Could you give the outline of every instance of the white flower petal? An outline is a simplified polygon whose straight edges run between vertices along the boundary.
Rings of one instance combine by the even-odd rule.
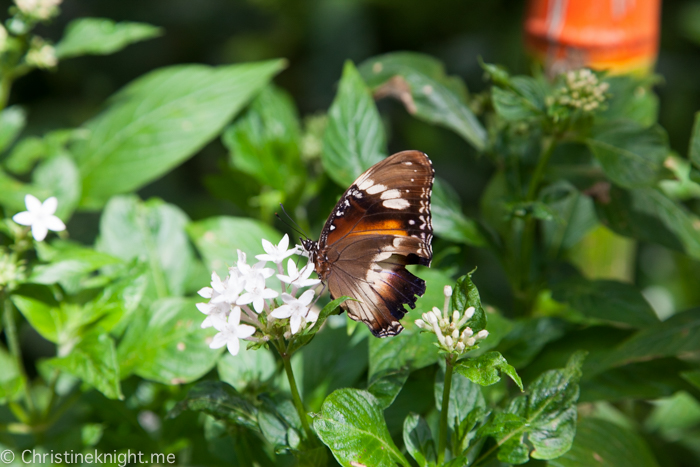
[[[277,308],[270,313],[270,316],[272,316],[279,319],[284,319],[289,318],[292,314],[292,307],[289,305],[282,305]]]
[[[313,289],[309,289],[304,292],[299,298],[299,303],[300,301],[303,305],[308,306],[312,301],[315,293]]]
[[[239,342],[237,338],[233,338],[227,342],[227,348],[231,355],[235,356],[239,352],[240,346]]]
[[[237,327],[240,323],[241,314],[241,310],[240,307],[236,306],[232,309],[228,319],[228,324],[233,327]]]
[[[25,204],[29,212],[36,213],[40,212],[42,207],[42,204],[37,198],[30,194],[25,195]]]
[[[53,215],[56,211],[58,203],[58,201],[56,197],[50,197],[44,201],[42,205],[42,210],[45,215]]]
[[[16,214],[13,218],[14,222],[18,224],[28,226],[33,224],[35,220],[35,215],[28,211],[24,211]]]
[[[277,247],[277,249],[283,251],[287,251],[287,249],[289,245],[289,238],[288,234],[285,234],[279,243]]]
[[[32,235],[36,241],[43,241],[47,235],[48,231],[47,227],[41,222],[34,222],[31,227]]]
[[[65,230],[66,226],[61,219],[55,216],[50,216],[44,219],[45,224],[48,229],[56,232]]]
[[[243,324],[237,328],[237,337],[240,339],[244,339],[249,337],[253,335],[256,331],[255,327],[249,325]]]
[[[223,332],[218,332],[214,337],[211,342],[209,346],[212,349],[217,349],[222,347],[226,345],[227,344],[227,340]]]
[[[262,297],[258,296],[253,300],[253,305],[255,312],[259,314],[263,311],[264,307],[264,300]]]
[[[254,295],[251,293],[247,292],[243,294],[236,300],[236,305],[246,305],[252,303],[254,299]]]
[[[208,315],[214,307],[214,306],[208,303],[196,303],[196,306],[199,311],[203,313]]]
[[[211,287],[205,287],[201,289],[198,292],[199,295],[204,298],[212,298],[213,290]]]
[[[290,326],[292,334],[296,334],[299,330],[301,323],[302,317],[298,315],[292,315],[290,319]]]

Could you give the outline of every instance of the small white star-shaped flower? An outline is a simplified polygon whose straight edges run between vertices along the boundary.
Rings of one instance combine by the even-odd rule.
[[[263,311],[265,300],[274,298],[278,296],[278,292],[271,289],[266,288],[265,281],[262,275],[258,275],[254,279],[247,281],[245,287],[246,293],[241,295],[237,302],[238,305],[245,305],[253,302],[254,311],[259,314]]]
[[[25,197],[25,204],[28,209],[13,216],[13,220],[20,225],[31,226],[32,234],[35,240],[40,241],[44,240],[49,230],[56,231],[62,231],[66,228],[64,223],[54,214],[57,208],[57,201],[56,197],[51,197],[47,199],[42,203],[35,197],[28,193]]]
[[[292,284],[298,287],[306,287],[316,285],[322,282],[318,279],[309,279],[309,277],[314,270],[314,265],[310,262],[300,270],[298,270],[295,262],[293,259],[289,259],[287,269],[288,275],[277,274],[278,279],[285,283]]]
[[[304,292],[298,299],[289,294],[284,293],[281,297],[285,304],[272,311],[271,316],[280,319],[290,318],[290,326],[292,334],[296,334],[302,326],[302,320],[304,323],[315,321],[318,317],[317,313],[312,314],[309,307],[314,295],[314,290],[311,289]]]
[[[277,246],[265,239],[262,239],[262,244],[266,254],[256,255],[256,258],[261,261],[271,261],[277,264],[281,263],[284,259],[298,252],[297,245],[288,250],[289,242],[289,238],[286,233]]]
[[[226,322],[227,318],[227,314],[231,308],[231,304],[223,302],[215,304],[209,303],[197,303],[196,306],[198,310],[207,316],[200,326],[203,328],[216,327],[215,322]]]
[[[243,282],[236,272],[232,271],[230,275],[223,281],[221,281],[216,273],[212,273],[212,282],[213,294],[209,304],[226,303],[230,305],[235,305],[238,299],[240,294],[243,290]]]
[[[214,337],[209,348],[217,349],[226,345],[230,353],[235,356],[239,351],[240,346],[239,339],[245,339],[251,336],[255,333],[255,327],[244,324],[240,324],[241,312],[240,307],[234,307],[229,316],[227,321],[218,321],[214,323],[214,327],[219,331]]]

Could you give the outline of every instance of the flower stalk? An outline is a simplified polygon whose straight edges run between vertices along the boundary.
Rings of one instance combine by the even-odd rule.
[[[445,359],[446,364],[443,389],[441,411],[439,426],[438,462],[439,466],[444,462],[447,443],[447,427],[449,408],[449,404],[454,364],[455,364],[458,355],[453,354],[448,354]]]

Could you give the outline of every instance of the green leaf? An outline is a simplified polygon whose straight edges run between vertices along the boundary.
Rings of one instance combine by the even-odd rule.
[[[176,207],[157,199],[142,202],[135,196],[118,196],[111,199],[105,208],[100,221],[100,234],[96,246],[97,250],[129,262],[136,259],[149,265],[150,276],[160,299],[169,295],[183,295],[189,269],[193,262],[193,253],[185,232],[185,226],[188,222],[186,214]]]
[[[518,386],[522,392],[523,388],[522,381],[513,367],[507,363],[505,359],[499,352],[491,351],[476,358],[460,360],[455,367],[455,371],[466,377],[473,382],[483,386],[488,386],[497,383],[500,379],[499,372],[507,374]]]
[[[48,263],[35,266],[29,278],[30,282],[45,284],[63,283],[72,281],[108,265],[123,263],[119,259],[112,256],[72,242],[57,240],[50,245],[43,243],[37,245],[37,251],[41,260]]]
[[[32,327],[43,337],[51,342],[55,343],[59,343],[59,335],[65,321],[65,317],[55,299],[51,294],[47,286],[29,286],[17,290],[11,297],[12,302],[19,310]]]
[[[337,94],[328,112],[328,122],[324,133],[321,159],[326,173],[338,184],[343,187],[350,186],[357,177],[370,167],[384,158],[386,154],[386,144],[382,122],[369,90],[352,62],[346,61]]]
[[[487,319],[485,311],[482,306],[478,290],[472,281],[471,277],[475,270],[458,279],[453,290],[453,294],[451,300],[452,310],[456,310],[462,313],[470,307],[474,307],[475,311],[472,317],[464,325],[470,327],[475,334],[487,327]]]
[[[394,467],[397,463],[406,466],[410,465],[393,442],[386,425],[380,405],[374,396],[365,391],[354,389],[346,388],[337,390],[327,397],[323,404],[321,411],[313,420],[314,429],[324,444],[329,447],[335,458],[342,466],[347,467],[358,464],[380,467]]]
[[[697,168],[700,168],[700,112],[697,112],[695,115],[694,125],[693,126],[691,138],[689,145],[688,157],[693,165]]]
[[[44,188],[57,198],[58,205],[55,215],[64,220],[68,220],[78,204],[81,196],[81,183],[79,171],[74,161],[66,154],[59,154],[43,162],[37,167],[33,173],[33,184]]]
[[[605,103],[606,108],[596,113],[596,122],[607,121],[631,120],[645,127],[653,126],[657,121],[658,117],[659,100],[652,87],[659,82],[656,77],[652,76],[639,77],[627,74],[616,76],[606,76],[604,80],[610,85],[606,95],[611,96]]]
[[[410,114],[421,120],[447,128],[455,132],[478,150],[484,150],[487,140],[487,132],[467,105],[464,85],[459,78],[446,76],[442,63],[432,57],[412,52],[395,52],[369,59],[360,66],[360,72],[377,97],[389,96],[400,100]]]
[[[610,201],[606,203],[597,202],[596,207],[599,218],[608,227],[619,234],[642,240],[661,244],[673,249],[684,251],[693,258],[700,259],[700,223],[697,217],[689,212],[684,206],[670,199],[659,190],[651,188],[643,188],[631,190],[624,190],[613,186],[610,190]]]
[[[79,18],[70,22],[66,27],[63,38],[56,45],[56,56],[61,59],[87,54],[98,55],[107,55],[118,51],[133,43],[160,36],[164,30],[146,23],[128,22],[116,23],[112,20],[99,18]]]
[[[629,429],[602,419],[590,418],[583,418],[578,423],[576,437],[570,450],[561,456],[548,462],[548,467],[589,467],[594,465],[601,467],[658,467],[659,465],[655,459],[651,450],[642,437]]]
[[[102,113],[85,124],[85,128],[90,132],[90,137],[71,147],[83,179],[82,207],[100,208],[111,195],[135,190],[157,178],[190,157],[218,134],[224,126],[283,66],[282,60],[212,68],[201,65],[174,66],[151,72],[128,85],[111,99],[111,105]]]
[[[657,315],[638,289],[631,284],[609,280],[590,281],[581,277],[575,277],[558,283],[553,286],[553,298],[558,301],[568,303],[570,306],[588,317],[635,327],[643,327],[660,323]]]
[[[215,365],[221,352],[209,348],[207,341],[215,332],[211,329],[200,329],[201,315],[195,307],[196,300],[189,299],[170,298],[157,301],[148,309],[135,316],[118,347],[118,353],[122,377],[135,373],[141,377],[166,384],[181,384],[196,380],[212,369]]]
[[[593,356],[586,364],[586,376],[589,377],[605,369],[625,365],[629,363],[643,361],[665,357],[682,355],[700,351],[700,309],[696,308],[672,316],[665,321],[639,331],[618,346],[606,352]]]
[[[245,344],[241,342],[239,352],[236,356],[226,353],[217,363],[217,368],[220,379],[224,382],[228,383],[239,391],[244,391],[247,386],[257,386],[261,383],[271,378],[276,373],[277,369],[274,355],[270,350],[264,347],[249,350]]]
[[[26,381],[19,368],[16,360],[4,348],[0,347],[0,366],[3,370],[0,374],[0,403],[5,404],[14,401],[20,397],[23,392]]]
[[[681,373],[681,376],[690,383],[697,388],[700,389],[700,370],[689,370],[691,371],[686,371]]]
[[[110,399],[123,399],[124,397],[121,391],[119,368],[114,342],[110,336],[106,334],[93,335],[87,337],[70,350],[68,355],[51,359],[42,363],[49,367],[64,371],[78,378],[98,390]]]
[[[406,448],[409,453],[416,461],[420,467],[427,467],[436,463],[437,459],[436,449],[429,426],[425,420],[419,415],[411,412],[405,419],[403,430],[403,438]]]
[[[225,382],[215,381],[202,381],[189,390],[186,398],[178,403],[168,414],[168,418],[175,418],[184,411],[191,410],[205,413],[217,419],[233,425],[238,425],[258,431],[257,414],[257,409],[232,387]]]
[[[614,183],[627,188],[636,188],[656,185],[664,171],[663,163],[669,151],[666,133],[661,127],[655,126],[644,128],[630,122],[623,122],[614,124],[610,123],[599,129],[592,138],[587,139],[587,144],[607,175]]]
[[[406,367],[395,369],[388,369],[372,375],[368,385],[367,391],[376,397],[381,407],[385,409],[392,405],[394,401],[406,382],[410,373],[410,369]]]
[[[259,93],[243,116],[225,130],[222,140],[230,151],[233,167],[255,178],[260,184],[290,193],[302,184],[305,174],[305,169],[300,158],[300,129],[298,115],[294,103],[288,93],[270,84]]]
[[[211,218],[201,221],[189,223],[186,228],[187,233],[194,243],[198,251],[204,260],[207,269],[215,271],[223,278],[228,274],[227,268],[236,264],[238,249],[246,253],[247,257],[252,259],[255,255],[264,253],[261,240],[266,239],[274,244],[278,243],[282,236],[273,228],[259,221],[247,218],[221,216]]]
[[[0,154],[12,144],[23,129],[26,123],[26,112],[20,107],[15,105],[4,109],[0,113]]]
[[[504,442],[499,451],[498,456],[503,462],[521,463],[527,461],[528,451],[530,457],[537,459],[555,459],[570,449],[576,430],[576,421],[577,413],[576,404],[579,394],[578,382],[581,375],[581,366],[586,353],[579,351],[572,356],[564,369],[550,370],[544,373],[529,385],[527,393],[512,400],[506,410],[506,414],[515,415],[522,423],[516,421],[512,427],[503,430],[495,437],[499,443]],[[485,430],[493,430],[495,422],[490,422]],[[511,462],[516,458],[520,462]]]
[[[568,182],[562,180],[546,187],[541,192],[540,198],[549,208],[555,221],[542,223],[544,237],[549,251],[555,254],[573,247],[598,223],[593,202],[590,197],[584,195]]]
[[[700,424],[700,403],[695,397],[684,391],[678,391],[673,396],[663,399],[654,401],[652,410],[644,423],[646,431],[659,433],[663,437],[667,439],[672,439]]]
[[[493,105],[497,113],[506,120],[513,121],[520,121],[532,118],[540,118],[545,116],[545,98],[549,92],[546,83],[535,78],[524,76],[516,76],[509,80],[509,88],[493,87],[491,92]]]
[[[516,368],[522,368],[529,364],[540,352],[547,343],[556,341],[566,334],[566,323],[559,319],[548,317],[539,318],[521,319],[512,321],[512,327],[510,331],[502,340],[498,348],[505,356],[508,362]]]
[[[476,222],[466,217],[462,212],[459,197],[451,186],[439,179],[436,179],[433,188],[432,202],[431,204],[432,222],[435,233],[445,239],[473,246],[482,247],[487,244]]]

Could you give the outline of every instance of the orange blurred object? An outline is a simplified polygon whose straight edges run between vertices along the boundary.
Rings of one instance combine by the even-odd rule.
[[[548,74],[553,75],[584,66],[600,70],[609,70],[614,73],[649,73],[652,69],[657,58],[661,0],[529,0],[525,22],[526,46],[535,59],[544,64]]]

